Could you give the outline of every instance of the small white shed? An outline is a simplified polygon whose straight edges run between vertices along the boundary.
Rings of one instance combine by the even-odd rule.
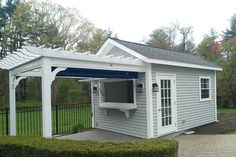
[[[92,96],[94,111],[94,127],[97,128],[143,138],[159,137],[165,135],[185,130],[209,123],[217,121],[216,83],[216,71],[221,71],[222,69],[216,65],[208,62],[196,56],[190,54],[152,47],[142,44],[109,38],[104,44],[96,55],[111,56],[115,57],[121,56],[124,58],[138,59],[144,62],[145,72],[139,72],[137,78],[133,79],[106,79],[94,81],[93,85],[94,89]]]
[[[56,77],[85,78],[84,81],[91,81],[92,92],[91,93],[93,117],[92,120],[94,128],[112,131],[128,135],[144,138],[149,138],[158,137],[192,128],[198,126],[217,121],[216,90],[216,71],[221,71],[221,68],[198,57],[190,54],[161,49],[141,44],[124,41],[116,39],[108,38],[96,55],[88,53],[80,53],[49,49],[37,47],[25,47],[9,55],[0,62],[0,68],[9,70],[10,111],[10,135],[16,135],[16,110],[15,89],[20,80],[30,77],[42,77],[42,126],[43,136],[48,138],[52,137],[51,108],[51,86],[52,82]]]

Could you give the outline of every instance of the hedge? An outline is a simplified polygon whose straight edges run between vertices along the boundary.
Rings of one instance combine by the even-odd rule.
[[[48,139],[37,137],[20,136],[14,137],[5,136],[0,138],[0,157],[177,157],[178,147],[178,142],[173,140],[160,139],[156,139],[142,140],[131,142],[114,143],[108,142],[82,141],[62,140],[52,139]]]

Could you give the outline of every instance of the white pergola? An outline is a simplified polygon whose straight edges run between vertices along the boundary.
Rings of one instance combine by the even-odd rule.
[[[146,88],[152,88],[151,81],[151,71],[150,64],[147,64],[140,60],[130,57],[131,58],[126,58],[122,56],[116,57],[91,54],[89,52],[83,53],[64,51],[53,49],[49,49],[37,47],[29,47],[27,46],[17,50],[0,61],[0,68],[4,69],[9,70],[9,86],[10,120],[10,135],[15,137],[16,133],[16,101],[15,90],[20,81],[28,77],[41,77],[42,83],[42,125],[43,137],[50,138],[52,137],[51,110],[51,85],[53,81],[57,76],[60,72],[66,71],[68,68],[72,68],[104,70],[128,72],[146,72],[146,83],[148,83]],[[77,77],[75,76],[65,75],[62,77]],[[151,95],[150,90],[147,90],[147,95]],[[148,99],[147,101],[152,101]]]

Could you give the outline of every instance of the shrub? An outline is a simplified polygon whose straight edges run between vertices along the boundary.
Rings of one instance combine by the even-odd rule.
[[[177,157],[178,145],[177,141],[171,140],[159,139],[141,140],[133,142],[112,143],[85,141],[58,140],[56,139],[46,139],[38,137],[27,137],[23,136],[15,137],[3,136],[5,137],[0,137],[0,156],[3,157]]]
[[[77,123],[79,124],[75,125],[72,127],[73,133],[77,133],[83,131],[85,128],[83,124],[81,123]]]

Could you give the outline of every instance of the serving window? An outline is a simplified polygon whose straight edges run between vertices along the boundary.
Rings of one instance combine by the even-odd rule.
[[[134,85],[133,80],[123,80],[121,81],[110,81],[101,83],[101,94],[102,102],[122,103],[134,103]]]

